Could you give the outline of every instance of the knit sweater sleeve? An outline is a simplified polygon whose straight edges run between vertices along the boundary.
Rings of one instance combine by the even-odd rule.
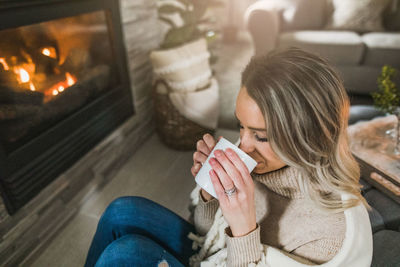
[[[194,225],[196,230],[198,234],[203,236],[208,232],[212,225],[214,220],[215,214],[219,206],[219,203],[217,199],[213,199],[206,202],[202,197],[200,191],[199,193],[199,201],[194,211]]]
[[[258,224],[255,230],[244,236],[238,237],[232,237],[231,232],[229,227],[225,229],[225,233],[227,246],[227,266],[238,267],[247,267],[251,263],[256,263],[260,260],[261,256],[260,245],[261,245],[260,236],[260,227]]]
[[[297,248],[293,251],[291,253],[295,255],[300,257],[305,258],[315,263],[320,264],[324,263],[330,260],[337,254],[341,247],[343,240],[335,238],[323,238],[321,239],[315,240],[307,243]]]

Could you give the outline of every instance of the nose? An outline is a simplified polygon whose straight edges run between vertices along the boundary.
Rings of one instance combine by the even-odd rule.
[[[253,152],[255,148],[254,143],[254,141],[252,135],[248,131],[244,130],[242,130],[240,134],[240,143],[239,148],[244,151],[244,152],[249,153]]]

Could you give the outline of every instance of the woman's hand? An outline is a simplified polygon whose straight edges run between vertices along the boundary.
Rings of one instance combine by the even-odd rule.
[[[196,176],[203,164],[207,159],[212,150],[215,146],[216,142],[213,137],[209,134],[205,134],[202,140],[197,141],[196,147],[197,151],[193,153],[193,165],[191,169],[191,172],[194,178]],[[211,200],[213,197],[205,191],[206,190],[201,189],[201,194],[203,198],[207,201]]]
[[[221,150],[217,150],[214,152],[215,158],[210,159],[210,163],[213,169],[210,172],[211,179],[215,190],[218,197],[220,206],[223,214],[230,227],[233,236],[243,236],[253,231],[256,227],[256,218],[254,196],[254,184],[251,176],[246,166],[236,153],[231,149],[228,148],[225,153]],[[228,190],[236,188],[236,192],[229,196],[224,192]]]

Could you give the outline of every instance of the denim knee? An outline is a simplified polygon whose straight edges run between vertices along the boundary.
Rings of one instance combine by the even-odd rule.
[[[131,235],[126,235],[112,242],[102,253],[95,266],[98,267],[124,266],[128,267],[133,266],[182,266],[179,262],[167,255],[165,250],[151,240],[141,235],[129,234]]]
[[[141,256],[134,252],[140,248],[142,242],[147,241],[142,236],[136,235],[126,235],[116,240],[109,245],[105,249],[98,260],[95,266],[97,267],[116,266],[136,266],[137,261],[140,260]]]
[[[136,196],[125,196],[117,198],[110,203],[102,215],[101,220],[107,220],[108,222],[111,221],[121,215],[121,210],[123,210],[127,208],[129,208],[131,212],[135,212],[139,209],[143,209],[146,204],[146,203],[150,203],[151,201],[145,198]]]

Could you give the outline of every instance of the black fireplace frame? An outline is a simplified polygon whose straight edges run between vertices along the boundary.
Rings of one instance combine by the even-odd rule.
[[[52,20],[101,10],[105,10],[110,37],[111,48],[114,56],[119,76],[119,83],[101,96],[28,142],[12,152],[8,152],[0,142],[0,191],[9,214],[13,214],[36,195],[63,172],[65,171],[116,128],[128,118],[134,114],[133,98],[131,92],[126,53],[122,31],[119,0],[32,0],[17,1],[0,1],[0,30],[33,24]]]

